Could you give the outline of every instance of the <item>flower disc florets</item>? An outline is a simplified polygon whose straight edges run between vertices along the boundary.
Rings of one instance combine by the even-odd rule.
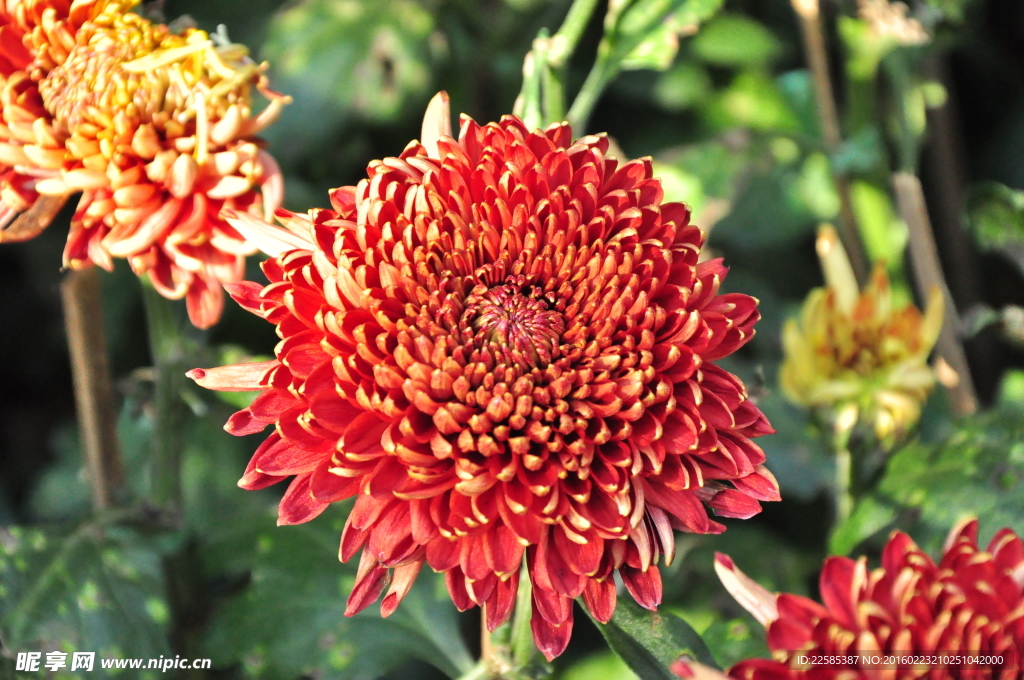
[[[738,379],[712,363],[750,340],[758,314],[752,297],[717,292],[726,271],[718,260],[697,264],[703,233],[690,224],[686,205],[662,202],[662,190],[646,159],[621,165],[606,156],[607,138],[593,135],[573,142],[567,124],[532,133],[512,116],[483,127],[464,117],[458,141],[425,128],[424,143],[413,143],[398,157],[370,163],[367,180],[331,193],[332,209],[282,217],[284,230],[239,215],[230,221],[275,257],[263,265],[271,285],[235,284],[228,289],[242,305],[277,325],[280,341],[272,363],[193,371],[199,383],[216,389],[263,389],[251,407],[234,415],[226,429],[240,435],[275,425],[239,484],[253,490],[295,476],[280,506],[280,523],[307,522],[333,501],[358,496],[342,536],[341,559],[362,555],[348,614],[376,601],[394,571],[382,608],[388,615],[404,596],[423,563],[445,574],[452,598],[460,609],[484,603],[492,630],[511,613],[524,555],[533,589],[535,639],[549,658],[562,652],[571,632],[572,599],[581,595],[596,617],[606,622],[615,610],[615,570],[640,604],[653,609],[662,597],[658,563],[674,556],[673,528],[698,533],[719,533],[725,526],[709,519],[704,503],[726,517],[748,517],[761,510],[758,501],[778,499],[777,486],[752,438],[772,431]]]
[[[127,258],[138,275],[146,274],[165,297],[187,299],[190,316],[195,325],[206,328],[218,319],[224,302],[220,283],[241,279],[245,256],[256,250],[218,216],[223,208],[269,215],[281,204],[282,182],[276,164],[253,136],[276,117],[287,98],[267,90],[262,66],[253,63],[241,45],[218,44],[202,31],[190,28],[179,34],[128,11],[136,2],[124,0],[77,0],[71,4],[54,1],[22,3],[0,18],[5,38],[0,50],[7,59],[0,67],[5,79],[2,98],[5,127],[0,128],[1,197],[4,203],[3,227],[42,196],[56,199],[83,192],[64,254],[65,266],[76,268],[96,264],[110,269],[113,257]],[[251,107],[251,90],[254,86],[270,99],[269,107],[254,117]],[[24,240],[35,232],[0,231],[0,240]]]

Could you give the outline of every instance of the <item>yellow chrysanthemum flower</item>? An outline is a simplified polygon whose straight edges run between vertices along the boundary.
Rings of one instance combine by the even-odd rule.
[[[812,291],[806,300],[799,320],[791,319],[783,330],[785,359],[780,372],[781,387],[785,395],[794,403],[815,408],[827,408],[846,415],[841,419],[851,425],[858,419],[871,423],[879,440],[889,441],[904,432],[917,421],[923,403],[935,381],[935,374],[926,360],[938,337],[943,317],[943,300],[937,288],[930,291],[924,315],[911,303],[900,309],[894,309],[889,279],[883,267],[877,265],[864,291],[859,289],[847,256],[832,226],[823,226],[819,232],[817,247],[827,285]]]

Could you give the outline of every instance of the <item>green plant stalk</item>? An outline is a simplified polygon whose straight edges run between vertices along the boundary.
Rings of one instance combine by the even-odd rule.
[[[182,507],[181,464],[184,441],[184,429],[187,419],[187,406],[180,396],[185,386],[186,358],[186,341],[182,332],[182,322],[175,303],[162,297],[147,279],[143,279],[143,296],[151,354],[154,367],[155,392],[151,463],[151,502],[171,517],[179,517]]]
[[[978,410],[979,404],[963,345],[959,336],[960,320],[943,272],[922,186],[916,174],[921,140],[911,127],[906,98],[913,81],[911,67],[905,51],[897,50],[883,61],[894,95],[898,133],[899,172],[893,173],[892,178],[898,213],[908,227],[910,259],[915,282],[920,295],[924,297],[935,287],[941,292],[945,309],[942,328],[934,352],[951,367],[958,377],[957,382],[949,387],[952,408],[956,416],[971,415]]]
[[[555,68],[565,70],[590,20],[597,5],[597,0],[574,0],[572,5],[561,26],[552,40],[552,47],[549,58],[550,62]]]
[[[799,19],[807,60],[813,79],[819,124],[828,154],[836,154],[842,143],[842,132],[830,74],[827,50],[818,3],[801,0],[792,0],[793,8]],[[852,206],[848,179],[833,171],[833,175],[840,199],[839,233],[859,283],[866,284],[869,273],[869,265]]]
[[[521,568],[516,605],[511,626],[511,653],[513,669],[509,677],[518,680],[530,680],[541,677],[548,677],[551,669],[539,651],[534,640],[531,624],[533,613],[532,585],[524,557],[524,562]]]
[[[71,363],[81,443],[91,488],[94,511],[102,511],[114,506],[123,483],[123,468],[117,442],[114,394],[111,378],[104,330],[100,279],[95,267],[85,270],[69,272],[61,283],[61,292],[67,340]]]
[[[853,471],[852,456],[848,444],[849,434],[836,436],[835,459],[835,516],[834,529],[845,524],[852,514],[854,505],[853,482]]]
[[[606,34],[599,45],[596,60],[583,85],[568,112],[567,119],[577,136],[582,135],[585,130],[593,111],[603,91],[619,71],[613,63],[614,46]]]
[[[920,151],[920,140],[911,128],[907,108],[906,97],[912,83],[911,68],[906,56],[902,50],[897,50],[882,61],[893,90],[898,136],[896,142],[898,157],[898,167],[900,171],[912,173],[916,173],[917,163]]]

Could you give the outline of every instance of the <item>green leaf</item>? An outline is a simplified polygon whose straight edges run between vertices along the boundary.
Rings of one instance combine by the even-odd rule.
[[[722,130],[739,126],[765,132],[795,132],[799,130],[799,123],[777,83],[766,73],[759,70],[741,72],[704,112],[711,123]]]
[[[621,70],[651,69],[665,72],[672,64],[678,51],[680,34],[689,35],[696,32],[700,24],[712,17],[721,7],[724,0],[673,0],[669,2],[662,0],[647,0],[636,4],[626,12],[619,29],[624,40],[628,43],[639,38],[639,42],[633,46],[620,63]]]
[[[472,668],[472,661],[459,633],[456,612],[440,580],[427,570],[420,575],[414,588],[392,616],[384,620],[375,606],[350,619],[344,616],[347,598],[355,582],[354,564],[341,565],[337,562],[338,541],[345,514],[333,507],[314,522],[277,529],[266,514],[262,519],[264,528],[255,538],[258,549],[250,571],[250,585],[217,612],[204,641],[216,666],[241,663],[250,677],[279,679],[308,675],[339,680],[379,676],[412,658],[426,661],[453,678]],[[365,650],[388,650],[368,654]]]
[[[859,501],[850,517],[835,529],[829,539],[829,554],[847,555],[862,542],[891,524],[897,517],[897,508],[890,504],[868,496]]]
[[[672,15],[673,20],[683,29],[692,32],[696,27],[712,18],[723,6],[725,0],[686,0]]]
[[[771,31],[758,22],[746,16],[735,14],[722,14],[711,21],[693,38],[692,49],[697,57],[711,64],[737,67],[766,65],[777,57],[781,49],[778,41]]]
[[[607,624],[595,623],[613,651],[643,680],[675,680],[674,674],[669,671],[669,666],[681,656],[686,655],[706,665],[717,668],[715,661],[705,643],[689,624],[676,615],[666,612],[648,612],[630,600],[620,597],[612,620]]]
[[[638,676],[617,656],[609,651],[592,654],[576,662],[563,672],[561,676],[562,680],[638,680]]]
[[[990,182],[978,185],[971,193],[968,200],[968,219],[970,227],[977,241],[983,248],[1003,251],[1010,255],[1020,267],[1024,267],[1024,191],[1015,190],[998,183]]]
[[[620,63],[620,69],[625,70],[633,70],[650,69],[660,71],[666,70],[672,65],[679,47],[679,38],[672,26],[663,22],[645,36]]]
[[[151,540],[130,529],[114,526],[115,522],[129,518],[127,511],[112,511],[68,534],[17,527],[4,531],[0,540],[0,635],[6,648],[13,651],[95,651],[100,656],[140,657],[155,658],[169,653],[166,635],[167,613],[161,564],[162,550]]]
[[[706,70],[698,64],[688,60],[675,65],[660,77],[654,87],[653,96],[655,101],[664,108],[670,111],[681,111],[704,102],[711,91],[711,80]]]
[[[799,201],[816,220],[831,220],[838,214],[840,207],[840,198],[834,182],[828,158],[822,153],[816,152],[808,155],[798,176],[792,185]]]
[[[873,184],[860,180],[851,183],[850,193],[852,206],[869,256],[872,261],[884,261],[892,273],[902,267],[903,255],[909,236],[907,226],[896,214],[889,196],[884,190]]]
[[[905,507],[916,510],[925,528],[940,536],[966,515],[974,515],[980,519],[982,532],[990,536],[1002,527],[1010,527],[1020,534],[1024,529],[1024,409],[1009,404],[961,421],[952,433],[935,444],[914,443],[897,452],[890,460],[878,488],[883,496]]]

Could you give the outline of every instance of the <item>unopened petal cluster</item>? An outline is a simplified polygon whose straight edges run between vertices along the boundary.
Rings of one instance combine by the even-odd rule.
[[[1024,541],[1008,528],[998,532],[984,551],[977,545],[978,522],[969,520],[956,527],[948,537],[942,558],[937,564],[905,534],[895,531],[883,551],[881,568],[868,570],[865,558],[830,557],[825,563],[819,582],[822,604],[791,594],[770,595],[758,586],[747,588],[734,579],[745,579],[726,556],[718,556],[720,575],[740,602],[758,616],[775,609],[765,623],[773,660],[758,659],[741,662],[728,672],[736,680],[809,680],[819,678],[842,678],[850,680],[921,678],[940,680],[1019,678],[1024,647]],[[832,658],[830,663],[808,664],[801,659]]]
[[[9,3],[0,13],[0,68],[3,123],[0,127],[0,193],[3,226],[9,225],[19,213],[81,193],[64,255],[64,266],[76,268],[97,264],[110,270],[114,258],[127,258],[138,275],[148,274],[155,288],[167,298],[186,298],[191,320],[200,328],[213,325],[224,307],[221,283],[241,280],[246,256],[256,250],[218,215],[223,208],[269,216],[281,204],[282,181],[276,164],[253,136],[276,117],[287,99],[266,89],[264,67],[253,63],[241,45],[220,44],[203,31],[189,28],[179,34],[129,11],[135,0],[27,0]],[[45,225],[37,220],[33,229],[0,231],[0,240],[23,240]],[[259,115],[253,115],[251,91],[255,86],[271,100]]]
[[[653,610],[661,600],[660,566],[674,558],[674,530],[714,534],[726,528],[707,514],[746,518],[760,512],[760,501],[778,500],[778,488],[754,439],[772,430],[738,378],[712,363],[746,344],[759,317],[754,298],[718,292],[726,271],[719,260],[697,263],[703,236],[683,204],[667,203],[648,159],[622,164],[606,156],[608,138],[591,135],[574,142],[565,123],[532,132],[512,115],[482,127],[464,116],[457,140],[445,134],[446,104],[434,131],[396,157],[370,163],[366,180],[331,193],[331,208],[283,219],[281,229],[242,216],[232,221],[275,257],[263,263],[270,285],[234,284],[227,289],[242,305],[275,325],[281,341],[272,362],[192,371],[198,383],[215,389],[262,390],[251,407],[234,415],[225,429],[240,435],[275,428],[255,454],[239,485],[253,490],[292,478],[278,513],[282,525],[309,521],[334,501],[357,497],[341,538],[341,560],[362,554],[347,614],[358,612],[383,596],[382,614],[392,613],[424,564],[445,575],[451,598],[460,609],[486,604],[486,623],[492,630],[510,617],[524,563],[533,589],[533,636],[548,659],[562,653],[571,635],[573,599],[580,596],[597,619],[608,621],[616,606],[615,572],[638,603]]]
[[[827,229],[819,239],[818,245],[826,275],[827,286],[813,290],[805,301],[800,318],[788,321],[783,332],[785,360],[780,370],[780,382],[784,393],[791,401],[806,406],[836,410],[852,407],[862,419],[872,424],[880,440],[891,440],[917,422],[922,404],[935,383],[935,374],[927,362],[941,328],[943,311],[942,297],[937,290],[931,291],[924,315],[912,303],[897,309],[893,303],[891,286],[884,268],[877,266],[866,289],[859,291],[834,232]]]

